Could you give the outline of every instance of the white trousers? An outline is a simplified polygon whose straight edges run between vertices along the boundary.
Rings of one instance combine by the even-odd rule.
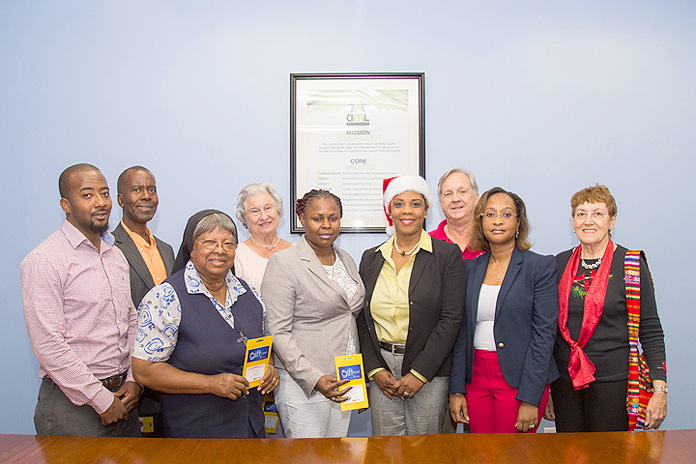
[[[286,438],[343,438],[347,436],[350,423],[351,411],[341,411],[340,404],[332,401],[316,390],[308,397],[302,389],[284,369],[277,369],[280,379],[279,385],[275,391],[275,402]]]

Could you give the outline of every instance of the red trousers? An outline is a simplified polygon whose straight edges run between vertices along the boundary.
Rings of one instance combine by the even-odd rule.
[[[501,370],[496,351],[475,350],[473,366],[472,382],[467,385],[467,392],[465,396],[467,403],[470,420],[470,429],[472,433],[517,433],[516,424],[521,401],[516,399],[517,389],[511,387],[505,380]],[[539,424],[544,413],[548,399],[549,391],[548,384],[544,390],[538,413]],[[535,433],[538,426],[529,431]]]

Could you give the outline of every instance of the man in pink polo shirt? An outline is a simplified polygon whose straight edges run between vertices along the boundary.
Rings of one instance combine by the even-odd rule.
[[[464,259],[472,259],[483,253],[482,251],[469,249],[473,231],[474,217],[474,210],[479,197],[479,189],[473,172],[456,167],[447,171],[440,179],[438,183],[438,194],[441,208],[446,219],[441,222],[436,230],[430,232],[431,237],[452,243],[456,243],[460,248]]]
[[[88,164],[77,164],[66,169],[59,178],[60,204],[67,216],[62,226],[27,255],[20,265],[24,316],[32,347],[40,365],[39,375],[42,379],[34,420],[38,435],[115,436],[141,436],[136,407],[142,389],[132,378],[130,353],[135,339],[137,314],[130,295],[128,264],[122,252],[114,246],[114,239],[107,231],[112,202],[106,180],[98,168]]]

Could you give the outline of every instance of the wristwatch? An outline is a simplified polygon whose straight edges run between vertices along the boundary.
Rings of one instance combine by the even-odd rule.
[[[653,392],[664,392],[666,395],[668,392],[668,387],[666,386],[653,386],[652,389]]]

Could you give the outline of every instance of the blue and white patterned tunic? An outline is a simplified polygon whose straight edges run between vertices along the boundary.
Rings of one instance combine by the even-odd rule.
[[[136,339],[133,352],[133,357],[153,362],[163,362],[169,359],[176,346],[178,338],[178,330],[181,319],[181,307],[179,299],[174,289],[167,281],[152,288],[143,299],[138,308],[139,315]],[[225,306],[221,305],[213,296],[204,284],[190,260],[185,267],[184,275],[186,287],[189,294],[196,294],[203,293],[208,297],[221,316],[234,329],[234,321],[231,308],[240,296],[247,291],[236,277],[229,270],[225,278],[227,288]],[[262,305],[264,322],[266,315],[266,309],[261,297],[254,288],[250,287],[254,295]]]

